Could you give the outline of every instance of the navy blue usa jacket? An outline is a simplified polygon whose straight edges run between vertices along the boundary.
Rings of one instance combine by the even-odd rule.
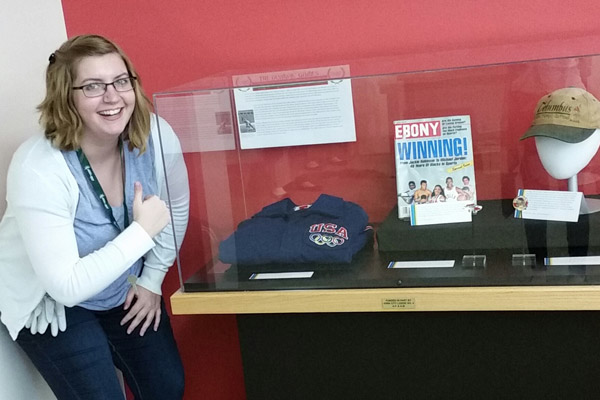
[[[247,264],[286,263],[350,263],[354,254],[361,249],[372,235],[372,229],[368,225],[368,217],[365,211],[358,205],[338,197],[323,194],[309,207],[299,207],[288,198],[269,205],[249,219],[240,223],[236,231],[219,245],[219,259],[225,263]]]

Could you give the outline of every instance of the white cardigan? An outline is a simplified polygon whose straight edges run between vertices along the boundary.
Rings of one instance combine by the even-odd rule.
[[[176,249],[171,222],[153,240],[138,223],[134,222],[113,240],[97,251],[80,258],[73,226],[79,195],[78,186],[61,153],[44,137],[37,136],[28,140],[19,147],[12,158],[7,177],[7,208],[0,225],[0,319],[7,327],[14,341],[32,312],[46,292],[58,302],[70,307],[80,303],[104,289],[141,257],[145,257],[143,272],[136,283],[155,293],[161,294],[161,286],[167,271],[175,259]],[[167,122],[160,118],[160,139],[155,116],[153,113],[151,130],[155,151],[155,166],[160,198],[167,201],[166,181],[169,185],[170,203],[176,238],[179,246],[187,227],[189,208],[189,189],[186,169],[178,139]],[[162,144],[165,168],[160,150]]]

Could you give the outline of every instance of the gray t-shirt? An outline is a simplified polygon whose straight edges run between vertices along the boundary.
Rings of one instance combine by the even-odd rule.
[[[117,236],[124,228],[124,214],[125,208],[121,206],[112,208],[113,215],[121,230],[117,229],[107,215],[101,202],[85,174],[75,151],[64,151],[63,155],[71,172],[78,184],[80,193],[74,224],[74,228],[80,257],[83,257],[103,247]],[[124,141],[123,148],[125,171],[125,203],[127,208],[129,223],[133,220],[133,208],[134,182],[139,181],[143,187],[143,196],[158,194],[157,183],[154,166],[154,150],[152,139],[149,138],[146,152],[140,156],[137,148],[132,151],[128,151],[128,141]],[[127,277],[131,275],[139,276],[143,265],[143,259],[141,258],[112,283],[98,294],[79,304],[79,306],[92,310],[107,310],[123,304],[130,286]]]

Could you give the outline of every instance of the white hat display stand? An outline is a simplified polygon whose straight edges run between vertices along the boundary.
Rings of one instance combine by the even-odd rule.
[[[597,152],[600,145],[600,129],[596,129],[590,137],[583,141],[576,143],[569,143],[553,138],[541,136],[536,136],[535,141],[538,154],[543,166],[550,176],[556,179],[567,179],[567,190],[578,192],[578,174],[584,167],[588,165]],[[587,199],[583,196],[580,210],[580,214],[590,214],[600,211],[600,199]]]

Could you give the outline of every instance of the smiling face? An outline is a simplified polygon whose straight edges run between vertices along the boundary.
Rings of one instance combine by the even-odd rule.
[[[132,90],[124,92],[117,92],[113,86],[109,85],[103,95],[91,98],[86,97],[82,90],[73,90],[73,96],[74,104],[84,124],[83,136],[85,140],[116,140],[125,129],[133,112],[135,105],[135,92]],[[77,66],[74,88],[91,83],[108,83],[129,76],[126,66],[121,57],[116,52],[99,56],[90,56],[81,59]]]

